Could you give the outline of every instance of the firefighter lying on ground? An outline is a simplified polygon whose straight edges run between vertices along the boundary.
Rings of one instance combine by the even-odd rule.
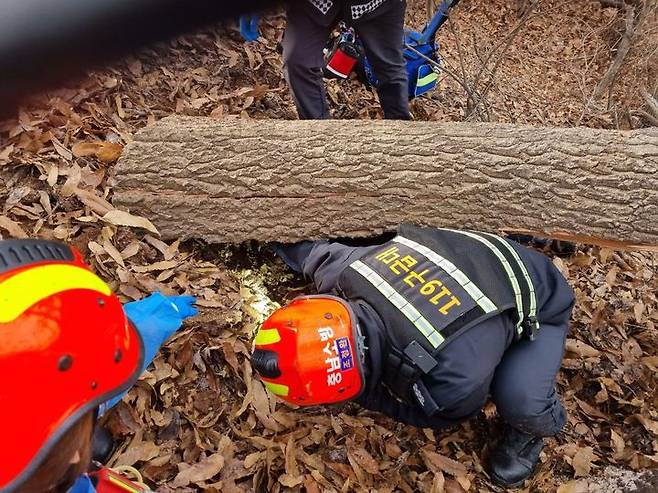
[[[485,233],[402,226],[394,238],[375,245],[352,247],[338,242],[320,241],[276,246],[277,253],[296,271],[313,280],[320,295],[303,297],[274,312],[264,323],[255,337],[252,364],[269,390],[289,402],[302,406],[354,400],[367,409],[381,412],[397,420],[420,427],[445,429],[477,415],[490,395],[506,425],[503,436],[488,460],[488,472],[494,481],[505,486],[519,485],[533,473],[543,446],[543,437],[555,436],[565,424],[566,415],[554,385],[561,363],[574,297],[571,288],[546,256],[507,239]]]
[[[352,26],[363,43],[365,52],[379,81],[378,94],[386,119],[409,119],[408,84],[406,68],[403,53],[403,37],[406,0],[372,0],[368,2],[349,0],[304,0],[290,5],[287,14],[287,25],[282,43],[285,76],[297,108],[300,119],[325,119],[330,117],[323,77],[325,62],[323,52],[332,31],[340,19]],[[345,68],[346,56],[339,55],[342,61],[336,74],[343,70],[348,77],[352,67]]]
[[[163,342],[179,328],[185,319],[196,314],[192,296],[166,296],[156,293],[143,300],[122,305],[106,284],[89,270],[76,250],[60,243],[38,240],[0,240],[0,373],[3,377],[0,393],[0,424],[5,443],[11,445],[11,452],[4,455],[0,475],[0,493],[68,492],[75,493],[144,491],[105,470],[87,476],[92,452],[92,435],[97,417],[120,400],[154,358]]]

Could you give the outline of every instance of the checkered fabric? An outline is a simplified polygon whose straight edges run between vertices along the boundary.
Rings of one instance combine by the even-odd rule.
[[[308,0],[311,4],[317,8],[323,15],[326,15],[330,9],[331,9],[334,4],[335,3],[331,0]]]
[[[368,2],[361,4],[351,6],[351,15],[353,20],[356,20],[362,17],[362,16],[375,10],[383,4],[385,0],[372,0]]]

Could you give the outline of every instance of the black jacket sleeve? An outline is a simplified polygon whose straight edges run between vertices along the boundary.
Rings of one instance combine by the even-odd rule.
[[[313,281],[319,293],[330,293],[337,287],[339,275],[352,262],[373,247],[351,247],[337,242],[321,241],[305,241],[291,245],[275,244],[274,250],[293,270],[304,275],[309,280]]]
[[[372,411],[380,412],[397,421],[410,425],[423,428],[431,428],[437,430],[451,428],[463,420],[452,420],[439,415],[427,416],[419,407],[406,404],[398,400],[389,392],[387,388],[380,383],[379,385],[367,393],[358,398],[356,402],[365,408]]]

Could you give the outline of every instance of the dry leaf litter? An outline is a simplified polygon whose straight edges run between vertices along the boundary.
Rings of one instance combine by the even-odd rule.
[[[261,21],[262,38],[256,43],[243,43],[231,24],[152,47],[61,89],[34,98],[14,120],[0,124],[0,233],[4,237],[54,238],[74,244],[126,302],[153,292],[196,294],[203,313],[170,340],[132,391],[106,421],[120,445],[110,464],[137,466],[151,486],[161,492],[325,491],[450,493],[495,491],[481,467],[501,425],[491,404],[479,417],[445,434],[405,426],[350,404],[328,408],[292,409],[274,400],[254,376],[248,357],[252,336],[259,322],[278,304],[311,290],[259,243],[236,247],[162,241],[150,220],[115,209],[111,203],[113,166],[136,130],[169,114],[208,115],[217,118],[294,118],[294,108],[281,76],[281,61],[276,49],[285,21],[279,12]],[[553,125],[583,124],[606,128],[640,126],[646,123],[632,111],[641,107],[640,88],[647,80],[656,80],[655,11],[649,15],[616,83],[602,101],[587,101],[614,56],[614,46],[621,39],[619,11],[591,2],[542,1],[533,7],[529,1],[462,2],[441,36],[447,66],[456,77],[442,76],[440,89],[412,104],[418,119],[462,120],[471,119]],[[537,474],[523,490],[566,493],[601,491],[601,484],[633,484],[634,471],[658,466],[658,340],[657,261],[656,254],[620,252],[582,245],[575,256],[553,259],[575,289],[578,302],[558,384],[570,417],[564,433],[548,442]],[[381,118],[375,94],[355,83],[329,83],[328,95],[338,117]],[[530,5],[534,10],[508,47],[497,46]],[[426,16],[425,2],[410,2],[409,21],[419,28]],[[464,86],[481,93],[489,85],[485,99],[474,109],[469,107]]]

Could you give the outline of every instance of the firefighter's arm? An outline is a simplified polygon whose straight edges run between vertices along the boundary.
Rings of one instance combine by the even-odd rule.
[[[147,368],[155,357],[163,343],[182,326],[184,320],[196,315],[198,312],[194,305],[196,299],[192,296],[166,296],[156,293],[144,299],[123,305],[126,315],[140,334],[144,345],[144,359],[142,367],[142,372]],[[101,406],[101,414],[118,403],[125,394],[114,398]]]
[[[274,244],[274,251],[294,270],[314,282],[319,293],[329,293],[337,287],[338,277],[352,259],[365,248],[351,247],[337,242],[321,241],[304,241],[290,245],[280,244]]]
[[[450,420],[444,419],[438,416],[427,416],[420,408],[401,402],[392,395],[384,385],[380,384],[376,387],[359,398],[355,401],[365,408],[372,411],[380,412],[397,421],[414,426],[423,428],[444,429],[454,426],[455,422]]]

